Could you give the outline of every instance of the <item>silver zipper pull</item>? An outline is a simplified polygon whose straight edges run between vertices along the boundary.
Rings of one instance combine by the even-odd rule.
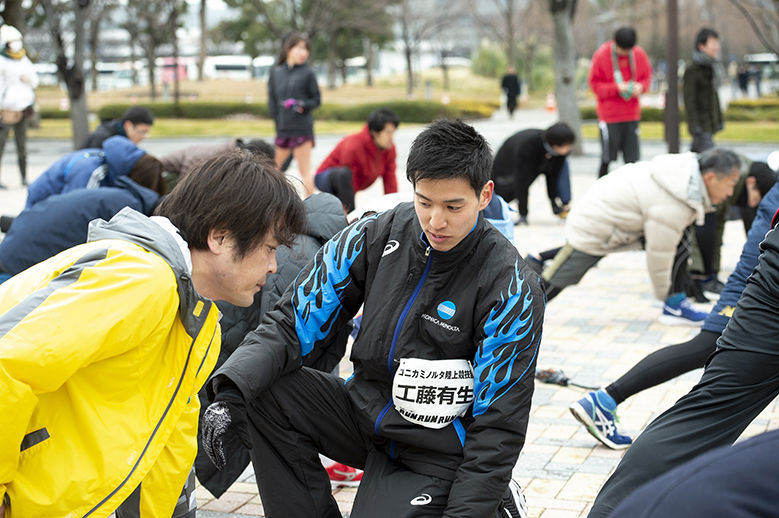
[[[432,248],[429,245],[426,249],[425,255],[426,259],[429,255]]]

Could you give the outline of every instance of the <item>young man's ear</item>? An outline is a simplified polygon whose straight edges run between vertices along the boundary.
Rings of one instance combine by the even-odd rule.
[[[126,134],[128,130],[128,129],[132,128],[135,125],[129,120],[127,120],[123,122],[123,128],[125,132]]]
[[[480,197],[479,211],[480,211],[487,207],[491,201],[494,193],[494,182],[490,179],[481,190]]]
[[[218,255],[225,252],[227,249],[230,241],[229,236],[230,234],[228,230],[212,228],[209,232],[207,240],[209,249],[212,253]]]

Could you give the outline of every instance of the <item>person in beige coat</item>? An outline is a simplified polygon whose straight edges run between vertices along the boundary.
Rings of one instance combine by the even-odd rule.
[[[696,311],[686,297],[687,261],[690,251],[690,235],[686,228],[694,222],[702,225],[705,214],[732,194],[739,177],[740,158],[733,152],[719,147],[698,155],[692,153],[660,155],[651,160],[628,164],[599,179],[572,210],[566,222],[565,232],[567,243],[555,256],[553,262],[542,272],[549,301],[567,286],[578,283],[587,271],[606,254],[642,248],[646,250],[647,264],[656,297],[666,302],[660,321],[667,324],[701,324],[707,313]]]

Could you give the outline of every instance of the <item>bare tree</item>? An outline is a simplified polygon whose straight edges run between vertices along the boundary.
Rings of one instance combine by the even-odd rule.
[[[432,40],[434,36],[449,28],[465,15],[465,5],[458,2],[443,0],[399,0],[389,8],[399,28],[398,39],[406,59],[407,71],[407,97],[413,100],[414,92],[413,57],[418,53],[423,42]]]
[[[779,55],[779,0],[729,0],[741,13],[746,19],[756,35],[765,46],[774,53]]]
[[[66,85],[70,102],[74,150],[85,140],[89,132],[87,100],[85,85],[85,78],[83,70],[85,39],[85,27],[90,7],[90,0],[70,0],[66,2],[56,2],[52,0],[39,0],[40,4],[44,11],[45,18],[54,42],[57,57],[56,61],[59,77]],[[66,54],[66,43],[63,35],[65,18],[72,14],[74,15],[73,28],[73,57],[70,61]]]
[[[206,18],[207,0],[201,0],[199,16],[200,18],[200,44],[198,62],[198,74],[197,81],[203,81],[204,77],[204,66],[206,57],[207,45],[207,29]]]
[[[90,71],[91,87],[92,92],[97,91],[98,73],[97,63],[99,62],[98,50],[100,42],[100,34],[102,22],[108,18],[113,10],[117,7],[118,3],[116,0],[104,0],[92,4],[88,18],[89,24],[89,40],[88,38],[90,57],[90,63],[91,67]]]
[[[576,51],[572,27],[576,6],[576,0],[548,0],[554,23],[554,30],[555,42],[554,46],[555,66],[555,87],[560,120],[570,125],[577,137],[573,152],[578,155],[582,154],[581,135],[581,117],[576,97],[575,67],[576,59]]]

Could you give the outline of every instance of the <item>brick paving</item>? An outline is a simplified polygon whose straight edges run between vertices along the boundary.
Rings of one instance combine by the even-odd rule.
[[[563,369],[567,376],[584,385],[602,386],[617,378],[647,354],[663,346],[684,341],[698,333],[695,328],[663,326],[657,320],[663,306],[653,297],[643,251],[609,255],[586,275],[579,285],[568,288],[548,304],[538,367]],[[593,439],[568,411],[568,406],[586,393],[583,389],[544,384],[537,381],[526,442],[512,475],[523,488],[532,518],[573,518],[586,517],[598,490],[624,454],[608,449]],[[698,370],[630,398],[618,408],[623,431],[634,436],[652,419],[690,390],[702,373]],[[529,225],[515,228],[515,242],[521,254],[561,246],[564,242],[564,222],[552,214],[545,193],[545,183],[540,179],[531,187]],[[201,486],[196,490],[200,518],[254,517],[264,515],[250,466],[225,495],[216,500]],[[546,112],[520,112],[515,122],[499,117],[474,123],[496,149],[512,133],[525,127],[547,127],[555,118]],[[572,158],[573,204],[596,179],[599,147],[596,142],[585,142],[585,156]],[[721,280],[725,279],[736,263],[745,238],[741,221],[727,223],[723,250]],[[779,410],[774,401],[744,432],[745,437],[779,427]],[[420,129],[401,126],[397,134],[399,175],[402,179],[408,144]],[[347,517],[357,490],[349,488],[333,491],[340,509]],[[3,211],[24,205],[20,188],[0,193]],[[337,141],[337,137],[318,138],[312,163],[318,164]],[[152,139],[147,143],[152,153],[192,144],[191,140],[156,142]],[[641,148],[645,159],[664,151],[664,144],[644,143]],[[357,197],[358,206],[382,193],[379,185]],[[768,151],[778,146],[733,146],[738,151],[757,153]],[[12,152],[3,157],[4,177],[14,175]],[[349,376],[352,367],[346,359],[341,364],[341,376]],[[401,180],[401,191],[411,187]]]

